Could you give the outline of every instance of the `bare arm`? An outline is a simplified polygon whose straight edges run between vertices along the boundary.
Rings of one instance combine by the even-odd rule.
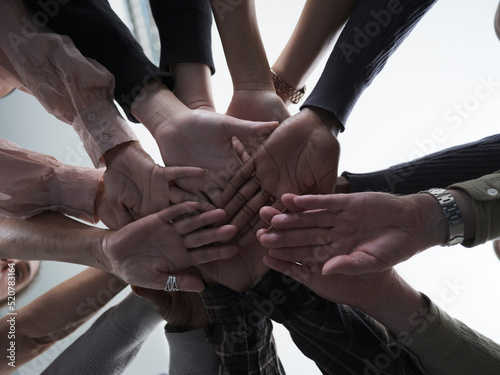
[[[0,322],[0,336],[2,340],[2,348],[9,348],[10,341],[14,341],[16,350],[15,364],[16,368],[9,366],[7,360],[2,360],[0,370],[1,374],[7,374],[49,349],[52,345],[70,334],[85,322],[110,299],[96,298],[99,293],[106,291],[107,295],[113,296],[119,293],[126,285],[116,277],[106,272],[100,270],[89,268],[50,290],[28,305],[18,309],[15,318],[15,338],[9,339],[8,335],[10,326],[9,317],[3,318]]]
[[[348,18],[352,10],[356,4],[358,0],[334,0],[330,1],[314,0],[308,0],[305,5],[298,22],[288,42],[273,66],[273,70],[292,87],[299,88],[303,87],[309,75],[316,65],[325,50],[327,50],[334,38]],[[282,98],[286,105],[290,104],[289,98]]]
[[[197,278],[184,271],[192,265],[233,256],[235,248],[230,246],[205,247],[206,244],[226,240],[234,236],[235,227],[227,226],[202,230],[195,233],[191,232],[222,220],[226,214],[221,210],[215,210],[183,219],[178,218],[193,213],[199,209],[199,204],[192,202],[184,202],[138,220],[117,231],[107,230],[88,226],[58,214],[46,213],[26,220],[8,219],[4,218],[0,223],[2,230],[0,234],[0,258],[61,261],[91,266],[118,275],[128,283],[152,289],[163,289],[169,273],[176,271],[179,289],[190,291],[203,291],[203,283]]]

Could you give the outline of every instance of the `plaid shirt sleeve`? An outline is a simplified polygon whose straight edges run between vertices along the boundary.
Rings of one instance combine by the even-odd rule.
[[[269,318],[258,311],[245,308],[241,303],[244,294],[233,291],[223,286],[206,287],[201,294],[202,300],[210,323],[205,331],[207,339],[211,344],[220,359],[222,374],[248,374],[279,375],[285,373],[277,354],[275,342],[272,333],[272,323]]]
[[[324,374],[346,375],[359,374],[414,375],[426,373],[416,358],[394,339],[382,325],[355,308],[330,302],[316,295],[305,286],[286,276],[271,270],[259,280],[254,286],[241,300],[242,305],[252,311],[258,312],[282,324],[288,329],[293,340],[299,349],[308,357],[313,360]]]

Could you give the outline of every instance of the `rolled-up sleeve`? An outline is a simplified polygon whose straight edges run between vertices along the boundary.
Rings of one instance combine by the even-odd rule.
[[[89,156],[96,167],[102,165],[102,155],[110,149],[122,143],[138,139],[115,107],[113,100],[113,92],[115,84],[114,76],[105,68],[95,61],[84,57],[73,44],[70,38],[52,33],[46,29],[37,28],[27,33],[24,23],[29,22],[26,11],[20,2],[8,0],[3,4],[0,16],[0,66],[0,78],[34,95],[47,111],[62,121],[72,125],[79,135]]]

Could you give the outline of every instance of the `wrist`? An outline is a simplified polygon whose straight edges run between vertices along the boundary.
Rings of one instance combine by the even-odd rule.
[[[402,335],[411,333],[419,328],[429,313],[429,305],[425,298],[408,284],[392,269],[389,276],[381,288],[378,288],[379,292],[376,305],[360,309],[384,325],[396,337]]]
[[[135,99],[131,106],[131,114],[139,121],[143,124],[154,137],[156,132],[166,123],[173,122],[172,118],[178,113],[190,110],[164,85],[158,82],[154,79],[150,79],[143,87]]]
[[[305,93],[305,85],[298,89],[297,85],[291,84],[279,74],[271,67],[271,71],[273,79],[273,84],[277,94],[283,101],[288,107],[291,104],[298,104],[303,97]]]
[[[444,214],[440,204],[431,194],[413,194],[408,196],[402,196],[401,198],[406,201],[406,205],[411,215],[414,215],[418,221],[416,225],[420,230],[418,231],[422,237],[427,241],[426,248],[446,244],[448,237],[448,225]]]
[[[123,155],[125,153],[126,153],[129,148],[142,148],[139,141],[129,141],[131,142],[126,142],[118,145],[111,149],[106,152],[103,156],[105,163],[106,167],[109,168],[116,160],[120,159]]]
[[[95,203],[99,188],[99,182],[103,174],[103,169],[98,169],[61,164],[55,171],[51,182],[50,191],[50,204],[53,210],[63,214],[72,216],[94,223],[98,221],[96,216]]]
[[[342,126],[336,117],[331,113],[321,108],[317,107],[310,107],[306,107],[301,110],[301,113],[304,113],[307,117],[311,118],[311,121],[318,121],[328,128],[336,138],[342,129]]]
[[[270,71],[268,66],[260,69],[256,68],[232,74],[233,88],[234,91],[244,90],[253,91],[275,91],[272,75]]]
[[[453,196],[447,190],[440,188],[434,188],[421,192],[425,195],[431,195],[439,205],[441,209],[441,216],[432,215],[435,221],[440,224],[444,216],[445,222],[446,220],[445,241],[441,245],[449,246],[462,243],[464,239],[464,220],[461,212]]]
[[[215,108],[211,84],[211,71],[208,65],[201,63],[177,63],[169,66],[169,69],[175,80],[174,93],[179,100],[190,109],[204,109],[214,111]]]
[[[110,230],[100,229],[91,236],[91,247],[90,245],[92,260],[92,264],[90,266],[110,273],[114,273],[112,269],[110,260],[105,251],[109,236],[112,231]]]

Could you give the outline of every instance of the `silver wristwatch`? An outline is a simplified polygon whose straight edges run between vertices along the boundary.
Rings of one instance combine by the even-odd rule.
[[[442,246],[450,246],[462,243],[464,239],[464,231],[465,229],[463,217],[454,198],[447,190],[440,188],[433,188],[420,192],[423,193],[427,193],[433,195],[437,199],[441,206],[445,215],[448,225],[449,230],[448,241]]]

